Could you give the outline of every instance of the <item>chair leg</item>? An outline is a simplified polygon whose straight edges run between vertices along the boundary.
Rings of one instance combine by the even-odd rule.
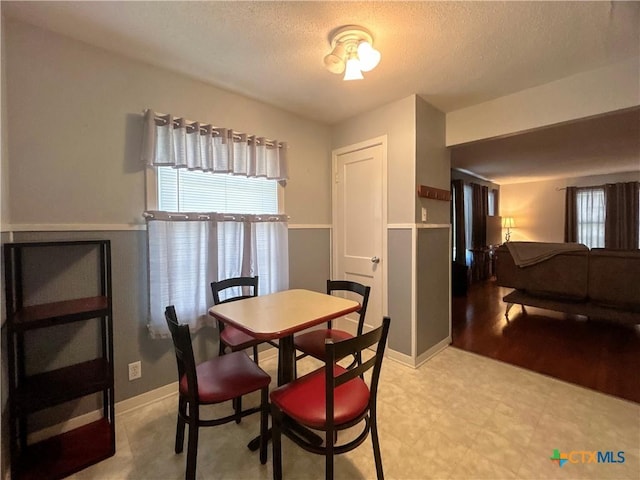
[[[326,433],[325,460],[326,464],[326,469],[325,476],[326,480],[333,480],[334,476],[334,444],[336,440],[337,431],[332,430],[328,430]]]
[[[269,411],[268,394],[269,390],[268,387],[261,389],[261,393],[260,434],[260,461],[262,465],[266,464],[267,458],[267,442],[268,420]]]
[[[255,345],[253,347],[253,353],[254,361],[257,365],[259,363],[258,360],[258,347],[259,346]]]
[[[236,415],[235,422],[236,424],[240,424],[242,419],[241,415],[242,411],[242,397],[238,397],[232,400],[232,402],[235,412],[235,417]]]
[[[197,406],[189,411],[189,433],[188,442],[187,463],[186,467],[185,480],[195,480],[198,448],[198,436],[199,430],[198,426],[199,420],[199,410]]]
[[[383,480],[384,478],[382,462],[379,441],[378,433],[377,428],[377,423],[375,414],[375,410],[371,412],[371,436],[372,440],[374,457],[375,461],[377,476],[377,480]]]
[[[273,480],[282,480],[281,436],[282,414],[276,406],[272,404],[271,406],[272,424],[272,444]]]
[[[180,396],[179,400],[176,433],[175,448],[175,453],[178,454],[183,451],[184,442],[185,422],[187,403],[186,399]]]

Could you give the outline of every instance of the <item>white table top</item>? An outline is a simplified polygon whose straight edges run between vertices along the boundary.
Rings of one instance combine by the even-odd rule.
[[[294,333],[360,309],[360,304],[352,300],[303,289],[294,289],[217,305],[210,308],[209,314],[259,339],[273,339],[285,337]]]

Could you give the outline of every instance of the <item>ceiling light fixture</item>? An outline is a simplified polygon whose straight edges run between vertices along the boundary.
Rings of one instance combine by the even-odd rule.
[[[381,57],[381,53],[372,47],[373,38],[370,32],[362,27],[354,25],[349,25],[336,30],[332,35],[330,40],[332,51],[324,57],[324,62],[327,69],[331,72],[337,74],[342,74],[344,71],[344,80],[355,80],[364,78],[361,72],[366,72],[370,71],[377,66]]]

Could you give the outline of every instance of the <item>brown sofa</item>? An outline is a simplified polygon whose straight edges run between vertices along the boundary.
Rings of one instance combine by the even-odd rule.
[[[496,251],[496,277],[498,285],[516,289],[502,299],[508,303],[505,315],[508,321],[509,310],[515,304],[530,306],[573,314],[586,316],[591,318],[633,324],[640,324],[640,250],[591,249],[575,244],[576,248],[567,248],[567,244],[542,244],[542,242],[513,242],[512,246],[502,245]],[[521,259],[515,247],[528,246],[517,244],[529,243],[532,248],[548,247],[548,254],[526,266],[518,266],[515,261]],[[553,245],[565,246],[554,253],[552,247]]]

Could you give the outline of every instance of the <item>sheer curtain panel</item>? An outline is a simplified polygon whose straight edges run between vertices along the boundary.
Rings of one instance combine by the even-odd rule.
[[[605,195],[604,188],[600,187],[590,187],[576,189],[576,211],[577,233],[577,242],[585,245],[591,248],[601,248],[605,247]]]
[[[204,325],[215,325],[207,312],[213,301],[211,297],[210,283],[216,280],[238,276],[260,276],[259,290],[261,294],[273,293],[288,288],[288,237],[286,216],[232,215],[216,213],[175,213],[151,211],[144,213],[147,222],[148,244],[149,311],[148,329],[152,338],[169,337],[163,310],[169,305],[174,305],[179,317],[189,324],[192,332]]]
[[[285,182],[287,175],[287,143],[237,132],[229,128],[215,127],[210,124],[190,121],[170,114],[157,114],[151,109],[145,111],[142,156],[143,162],[150,166],[169,166],[218,173],[228,173],[250,177],[261,177]]]

